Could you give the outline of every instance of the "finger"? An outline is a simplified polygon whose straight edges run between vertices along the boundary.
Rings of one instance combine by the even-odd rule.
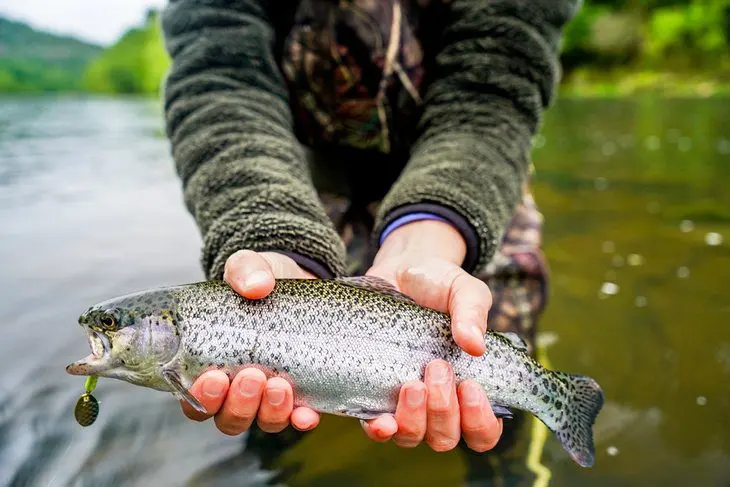
[[[451,317],[452,331],[455,341],[463,350],[472,355],[479,356],[486,352],[485,335],[489,310],[492,304],[492,295],[487,285],[482,281],[464,272],[457,275],[451,284],[449,294],[448,313]]]
[[[266,384],[266,376],[262,371],[255,368],[247,368],[238,373],[230,385],[227,396],[220,411],[215,417],[215,423],[219,430],[225,434],[232,435],[238,435],[249,429],[255,417],[259,407],[263,390]]]
[[[308,431],[314,428],[319,424],[320,418],[319,414],[310,408],[304,407],[298,407],[292,411],[290,420],[293,427],[301,431]]]
[[[436,451],[447,451],[456,447],[460,438],[460,428],[459,407],[455,384],[454,376],[449,364],[442,360],[434,360],[426,368],[425,380],[427,388],[427,428],[425,438],[430,447]]]
[[[265,297],[273,290],[275,283],[274,273],[268,260],[264,258],[259,254],[250,250],[242,250],[236,252],[229,257],[226,262],[223,278],[236,292],[245,297],[251,299],[259,299]]]
[[[431,261],[426,265],[422,266],[400,265],[396,270],[395,277],[399,289],[405,294],[412,297],[421,305],[442,312],[447,312],[448,308],[450,287],[457,275],[466,272],[459,267],[446,261]]]
[[[264,432],[273,433],[280,432],[288,426],[293,407],[293,394],[291,386],[287,381],[279,377],[274,377],[269,379],[266,385],[260,407],[257,422],[259,426]]]
[[[371,440],[382,443],[391,439],[398,429],[398,425],[394,417],[390,414],[383,414],[382,416],[368,421],[361,421],[361,424],[366,434]]]
[[[474,451],[481,452],[491,450],[497,443],[502,433],[502,420],[495,417],[484,390],[480,385],[472,380],[462,381],[458,388],[458,392],[461,416],[461,428],[464,439],[468,447]]]
[[[203,414],[194,409],[190,404],[183,400],[180,401],[183,412],[190,419],[196,421],[202,421],[206,420],[217,413],[221,407],[225,399],[229,386],[229,381],[228,377],[224,372],[217,370],[212,370],[201,375],[194,383],[189,392],[204,406],[208,414]]]
[[[411,381],[404,384],[400,390],[395,417],[398,426],[398,430],[393,439],[398,446],[406,448],[412,448],[418,445],[423,441],[426,431],[427,424],[426,401],[426,396],[427,392],[426,385],[420,381]]]
[[[459,267],[447,261],[435,261],[426,266],[405,266],[397,270],[396,278],[400,289],[407,295],[414,297],[419,304],[439,311],[446,312],[451,316],[452,330],[456,343],[469,354],[477,356],[482,355],[486,350],[484,336],[487,326],[487,317],[492,304],[492,295],[487,285],[482,281],[469,274]]]
[[[267,261],[271,268],[275,277],[279,279],[284,278],[314,278],[315,276],[302,268],[291,258],[285,255],[273,252],[263,252],[258,254]]]

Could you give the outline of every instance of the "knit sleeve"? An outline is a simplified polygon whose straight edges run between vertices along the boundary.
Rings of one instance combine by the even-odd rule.
[[[276,251],[304,258],[300,262],[311,262],[325,274],[338,275],[344,273],[345,249],[315,192],[303,150],[294,134],[286,86],[275,59],[278,42],[293,14],[294,3],[283,0],[171,0],[163,13],[162,24],[166,47],[172,59],[172,66],[165,83],[164,97],[166,126],[177,171],[182,181],[185,201],[203,236],[202,265],[208,278],[221,278],[227,257],[237,250]]]
[[[478,246],[472,267],[481,268],[492,258],[521,195],[521,187],[527,176],[532,139],[538,128],[542,112],[551,103],[560,73],[558,55],[563,26],[575,15],[580,0],[452,0],[443,18],[447,26],[443,31],[429,72],[424,97],[424,110],[419,121],[418,136],[406,168],[381,205],[375,229],[376,236],[409,206],[427,203],[451,209],[466,219],[476,235]]]

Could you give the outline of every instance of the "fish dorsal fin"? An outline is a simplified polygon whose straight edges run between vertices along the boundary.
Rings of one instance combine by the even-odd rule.
[[[527,351],[528,349],[527,343],[515,332],[494,332],[500,335],[507,339],[512,345],[514,347],[520,350]]]
[[[415,302],[413,299],[400,292],[390,283],[382,278],[371,276],[358,276],[354,277],[341,277],[334,279],[343,284],[358,288],[377,292],[388,295],[394,298],[410,302]]]

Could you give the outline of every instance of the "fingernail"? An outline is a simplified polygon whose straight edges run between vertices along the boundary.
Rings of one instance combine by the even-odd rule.
[[[269,278],[269,274],[263,271],[255,271],[246,277],[243,284],[243,289],[248,290],[256,287],[266,282]]]
[[[484,343],[485,337],[484,339],[484,334],[481,328],[477,325],[472,326],[468,328],[468,332],[471,336],[472,334],[472,339],[477,343]]]
[[[425,389],[421,388],[410,388],[406,390],[406,401],[409,407],[416,408],[422,405],[424,401],[425,397]]]
[[[462,396],[464,405],[468,407],[476,407],[480,405],[482,396],[477,388],[473,384],[468,384],[463,387],[462,392]]]
[[[270,404],[274,406],[278,406],[283,403],[286,395],[285,391],[281,389],[268,389],[266,393],[267,399]]]
[[[223,394],[225,387],[225,383],[215,379],[209,378],[204,381],[202,389],[204,395],[208,397],[215,398],[219,397]]]
[[[442,364],[437,364],[432,366],[430,372],[430,376],[432,383],[438,385],[445,384],[448,380],[448,375],[449,371],[447,367]]]
[[[239,390],[241,395],[245,397],[254,397],[260,392],[261,384],[260,382],[250,377],[246,377],[241,380],[239,384]]]

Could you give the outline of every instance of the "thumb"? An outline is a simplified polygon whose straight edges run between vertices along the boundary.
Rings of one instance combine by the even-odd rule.
[[[238,294],[250,299],[260,299],[270,294],[274,287],[276,278],[309,278],[314,277],[299,267],[294,260],[284,255],[273,252],[265,252],[259,253],[249,250],[242,250],[234,253],[227,259],[223,278]]]
[[[259,254],[269,265],[274,277],[278,279],[291,278],[291,279],[310,278],[315,278],[315,276],[301,268],[293,259],[285,255],[274,252],[263,252]]]
[[[273,290],[275,283],[275,279],[272,267],[269,262],[262,255],[250,250],[242,250],[234,253],[226,261],[223,279],[238,293],[243,296],[250,299],[259,299],[265,297]]]

